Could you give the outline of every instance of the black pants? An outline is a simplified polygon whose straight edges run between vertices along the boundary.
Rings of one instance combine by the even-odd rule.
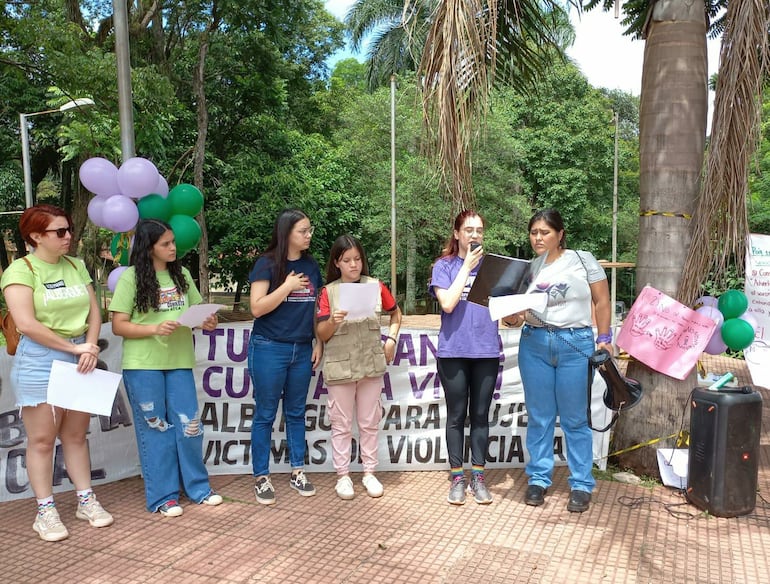
[[[489,412],[498,373],[499,359],[495,358],[437,358],[438,374],[444,390],[447,411],[446,438],[450,466],[454,468],[463,467],[464,449],[464,429],[466,417],[470,416],[470,426],[471,462],[475,465],[485,465],[488,444],[489,428]]]

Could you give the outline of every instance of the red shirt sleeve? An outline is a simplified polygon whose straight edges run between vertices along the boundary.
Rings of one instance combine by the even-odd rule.
[[[380,281],[381,304],[383,311],[388,312],[393,312],[397,308],[397,304],[391,293],[387,287],[384,283]]]
[[[317,321],[324,321],[330,319],[330,309],[328,297],[327,288],[323,287],[320,294],[318,301],[317,315]]]

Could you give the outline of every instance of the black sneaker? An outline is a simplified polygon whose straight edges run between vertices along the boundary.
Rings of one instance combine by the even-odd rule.
[[[484,476],[480,475],[474,474],[471,479],[470,485],[468,487],[468,492],[472,494],[476,503],[484,505],[492,503],[493,498],[485,484]]]
[[[269,475],[256,481],[254,488],[257,502],[264,505],[271,505],[275,503],[275,490],[271,483]]]
[[[589,507],[591,499],[591,493],[584,491],[576,490],[572,490],[569,499],[567,506],[567,510],[570,512],[581,513],[585,512]]]
[[[527,505],[534,506],[540,506],[544,504],[544,497],[547,492],[547,489],[539,485],[528,485],[525,495],[524,501]]]
[[[303,470],[300,470],[290,476],[290,486],[296,490],[301,495],[307,497],[315,495],[316,491],[314,487],[305,474]]]
[[[447,499],[448,503],[455,505],[462,505],[465,503],[466,495],[466,483],[465,478],[463,476],[453,479]]]

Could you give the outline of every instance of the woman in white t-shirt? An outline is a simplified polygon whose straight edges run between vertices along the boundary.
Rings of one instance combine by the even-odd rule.
[[[519,351],[519,367],[523,383],[528,417],[526,443],[530,458],[526,468],[529,485],[525,495],[525,503],[534,506],[542,505],[547,491],[552,483],[554,431],[557,415],[566,440],[570,493],[567,509],[571,512],[583,512],[588,510],[595,481],[592,475],[592,434],[587,421],[587,388],[588,358],[597,347],[612,352],[610,322],[611,317],[609,292],[605,273],[591,253],[566,249],[564,223],[557,210],[547,209],[534,214],[529,223],[530,242],[537,255],[530,268],[532,280],[527,293],[545,293],[548,297],[546,309],[542,313],[532,310],[505,318],[504,322],[510,326],[523,326]],[[592,306],[599,334],[594,344],[592,324]]]
[[[187,269],[182,267],[177,258],[174,233],[168,223],[148,218],[137,224],[130,260],[131,266],[119,278],[109,309],[113,314],[112,327],[115,334],[123,337],[123,379],[132,409],[139,456],[143,475],[147,510],[171,517],[182,515],[183,509],[179,503],[180,485],[188,498],[199,504],[220,505],[223,498],[212,491],[203,458],[203,432],[193,371],[195,363],[191,329],[180,324],[177,319],[191,305],[199,304],[202,299]],[[203,330],[214,330],[218,323],[216,314],[211,314],[202,325]]]

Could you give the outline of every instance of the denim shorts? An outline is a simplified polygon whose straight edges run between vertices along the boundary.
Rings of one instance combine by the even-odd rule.
[[[47,389],[53,360],[77,363],[79,356],[49,348],[34,341],[26,336],[21,336],[16,354],[13,358],[13,362],[10,379],[12,388],[16,398],[16,407],[34,406],[47,402]],[[85,342],[85,335],[76,338],[70,339],[73,344],[79,344]]]

